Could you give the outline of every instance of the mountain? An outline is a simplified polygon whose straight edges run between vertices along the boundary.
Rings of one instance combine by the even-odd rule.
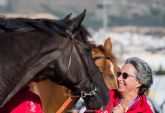
[[[102,28],[104,23],[108,26],[123,26],[127,25],[144,26],[159,26],[164,27],[165,25],[165,20],[164,22],[165,14],[165,0],[27,0],[1,0],[0,5],[0,12],[3,13],[20,13],[27,14],[46,13],[50,13],[55,15],[61,18],[66,17],[64,16],[70,13],[74,14],[75,15],[79,14],[82,10],[87,9],[87,15],[84,22],[87,26],[95,29],[99,29],[101,26]]]

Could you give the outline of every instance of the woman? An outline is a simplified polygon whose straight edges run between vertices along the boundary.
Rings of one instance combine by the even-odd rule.
[[[132,58],[128,58],[123,66],[120,71],[117,72],[117,75],[118,89],[114,89],[110,90],[110,100],[108,104],[108,106],[106,110],[98,110],[95,112],[100,113],[142,113],[153,113],[149,106],[147,102],[145,93],[150,87],[153,82],[152,73],[152,71],[149,65],[144,61],[136,57],[130,57]]]

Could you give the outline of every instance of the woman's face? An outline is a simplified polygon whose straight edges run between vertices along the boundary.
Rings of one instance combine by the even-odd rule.
[[[138,87],[142,86],[141,85],[139,82],[135,73],[136,73],[136,70],[132,64],[125,64],[117,74],[118,90],[120,93],[129,93],[134,92],[138,93]]]

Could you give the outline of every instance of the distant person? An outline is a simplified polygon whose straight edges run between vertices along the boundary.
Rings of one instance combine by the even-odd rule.
[[[110,92],[110,100],[109,100],[107,108],[104,110],[97,110],[94,112],[99,113],[153,113],[148,103],[147,104],[147,99],[145,93],[150,87],[153,82],[152,73],[152,71],[149,65],[144,61],[136,57],[131,57],[126,60],[125,63],[121,69],[117,73],[117,75],[118,89],[111,89]]]

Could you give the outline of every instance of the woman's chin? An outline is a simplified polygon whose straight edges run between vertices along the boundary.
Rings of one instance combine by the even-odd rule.
[[[118,92],[122,93],[123,91],[124,93],[124,88],[118,87]]]

